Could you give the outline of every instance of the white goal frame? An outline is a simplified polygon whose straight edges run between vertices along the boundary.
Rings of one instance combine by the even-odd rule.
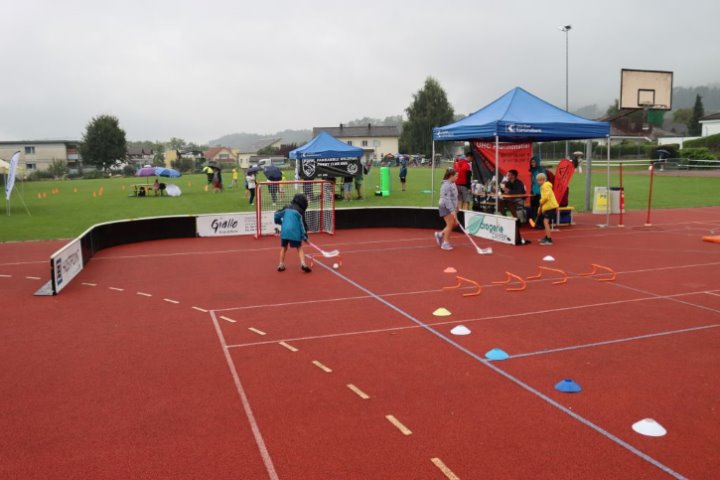
[[[299,180],[297,181],[280,181],[258,182],[256,186],[256,237],[276,235],[279,231],[279,226],[274,224],[274,213],[285,206],[290,204],[295,194],[302,193],[308,197],[308,207],[305,216],[308,227],[308,233],[320,233],[335,234],[335,187],[332,182],[324,180]]]

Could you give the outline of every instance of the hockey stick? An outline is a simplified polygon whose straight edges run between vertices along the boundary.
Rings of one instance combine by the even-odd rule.
[[[339,250],[325,251],[324,251],[316,245],[308,240],[306,240],[307,243],[323,255],[323,257],[327,258],[331,258],[336,257],[340,254]]]
[[[472,238],[470,234],[465,229],[460,221],[458,221],[457,222],[460,228],[465,234],[475,248],[478,254],[483,255],[492,254],[493,252],[492,248],[491,247],[485,248],[484,249],[479,247]],[[457,216],[456,215],[456,220],[457,220]]]

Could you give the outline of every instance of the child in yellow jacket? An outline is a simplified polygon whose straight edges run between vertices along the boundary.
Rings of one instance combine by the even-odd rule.
[[[553,191],[553,187],[552,183],[548,181],[545,173],[537,173],[536,179],[540,187],[540,209],[542,213],[543,222],[545,233],[545,237],[539,243],[540,245],[547,246],[554,245],[551,236],[551,220],[556,218],[557,212],[559,205]]]

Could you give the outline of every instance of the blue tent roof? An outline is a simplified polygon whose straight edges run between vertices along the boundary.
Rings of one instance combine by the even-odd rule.
[[[316,159],[331,158],[358,158],[362,156],[364,152],[362,148],[355,147],[342,142],[322,130],[318,135],[309,142],[301,147],[293,150],[289,153],[289,158],[296,159],[312,158]]]
[[[520,87],[516,87],[504,95],[480,110],[454,123],[433,129],[433,140],[445,141],[460,140],[494,140],[496,135],[504,142],[544,141],[599,138],[610,135],[610,123],[589,120],[567,112],[531,94]]]

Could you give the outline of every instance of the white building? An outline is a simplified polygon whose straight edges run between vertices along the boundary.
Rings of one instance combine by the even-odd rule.
[[[701,136],[704,137],[717,134],[720,134],[720,113],[715,113],[701,118],[699,122],[701,125]]]
[[[313,127],[313,137],[317,136],[322,130],[339,140],[350,145],[364,149],[364,162],[376,159],[380,159],[385,155],[389,153],[394,155],[399,153],[399,141],[400,133],[397,126],[374,126],[370,124],[366,126],[354,126],[350,127],[340,124],[340,127]]]
[[[20,155],[18,167],[20,176],[25,176],[35,171],[46,171],[54,159],[66,162],[69,168],[77,168],[81,161],[81,157],[79,151],[80,141],[58,140],[28,140],[26,141],[4,141],[0,142],[0,159],[9,160],[16,151],[20,151]]]

